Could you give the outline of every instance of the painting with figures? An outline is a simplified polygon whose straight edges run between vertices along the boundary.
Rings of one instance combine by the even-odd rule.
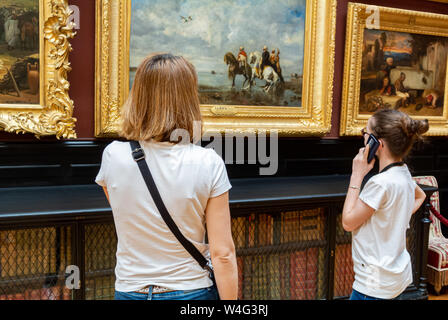
[[[443,116],[447,78],[448,38],[439,36],[379,30],[365,29],[364,33],[359,110],[360,114],[370,114],[381,108],[391,108],[400,110],[414,116]]]
[[[39,7],[39,0],[2,0],[0,3],[0,104],[39,104],[40,100],[39,87]]]
[[[152,0],[132,1],[131,16],[130,61],[130,86],[132,84],[136,69],[145,56],[153,52],[167,52],[183,56],[193,63],[198,74],[200,102],[207,105],[272,106],[283,106],[302,107],[302,84],[304,52],[306,0],[280,0],[274,3],[267,0],[232,1]]]

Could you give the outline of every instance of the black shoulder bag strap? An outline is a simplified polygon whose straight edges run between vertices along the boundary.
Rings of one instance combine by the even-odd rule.
[[[207,270],[214,285],[216,286],[216,283],[213,270],[209,262],[191,242],[184,237],[170,215],[165,206],[155,183],[145,158],[145,153],[138,141],[130,141],[133,159],[136,161],[145,182],[156,205],[163,219],[176,238],[199,264],[203,269]]]

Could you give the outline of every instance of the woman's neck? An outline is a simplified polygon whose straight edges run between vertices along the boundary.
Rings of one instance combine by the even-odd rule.
[[[403,160],[402,158],[398,158],[386,155],[385,155],[380,158],[379,159],[379,170],[380,172],[389,165],[393,163],[400,162],[404,161]]]

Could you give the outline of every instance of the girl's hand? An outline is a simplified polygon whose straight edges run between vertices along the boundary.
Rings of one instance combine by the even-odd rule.
[[[364,148],[360,148],[359,152],[355,157],[353,160],[352,169],[352,175],[354,175],[362,179],[367,173],[371,171],[374,166],[375,160],[376,162],[375,158],[369,163],[367,162],[370,146],[368,145]]]

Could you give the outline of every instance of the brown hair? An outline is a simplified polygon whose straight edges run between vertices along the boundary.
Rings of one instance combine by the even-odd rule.
[[[374,134],[385,141],[392,155],[402,158],[407,156],[411,150],[415,142],[422,139],[422,135],[429,130],[428,120],[414,120],[405,113],[391,109],[381,109],[372,116],[372,129]]]
[[[160,142],[169,141],[174,130],[181,129],[186,130],[190,136],[190,142],[193,142],[194,122],[201,121],[201,116],[198,93],[198,79],[194,66],[184,58],[167,53],[153,53],[146,57],[137,69],[134,82],[127,100],[122,109],[121,116],[122,120],[120,134],[128,140],[148,140],[153,139]],[[201,125],[201,136],[202,134],[202,123]],[[176,143],[181,141],[171,141]]]

